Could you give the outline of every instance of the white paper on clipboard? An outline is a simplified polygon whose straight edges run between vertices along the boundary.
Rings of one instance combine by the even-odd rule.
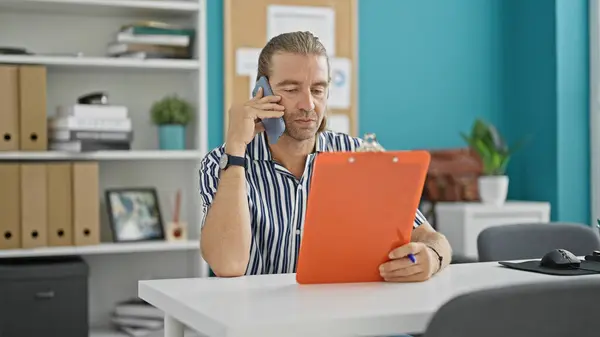
[[[267,11],[267,40],[283,33],[298,31],[309,31],[319,38],[326,49],[329,56],[335,56],[335,12],[333,8],[327,7],[301,6],[269,5]]]

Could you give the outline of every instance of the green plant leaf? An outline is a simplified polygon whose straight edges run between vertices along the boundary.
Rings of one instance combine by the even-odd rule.
[[[499,167],[501,162],[501,158],[499,154],[497,153],[493,153],[492,156],[492,163],[494,170]]]
[[[480,155],[481,156],[486,158],[490,157],[491,154],[489,149],[486,145],[481,139],[477,139],[476,141],[475,139],[475,149]]]
[[[484,174],[489,175],[504,175],[511,157],[515,151],[519,150],[524,144],[526,140],[522,140],[513,146],[509,147],[494,125],[486,122],[479,118],[474,121],[469,135],[460,131],[460,135],[469,147],[478,153],[482,161]]]
[[[507,167],[509,162],[510,162],[510,156],[505,156],[503,160],[501,165],[500,165],[498,174],[500,175],[504,175],[506,172]]]
[[[471,138],[464,133],[462,132],[460,132],[460,135],[463,140],[470,146],[472,145],[472,141]]]
[[[505,148],[504,140],[503,139],[499,134],[496,128],[492,125],[488,125],[488,129],[490,138],[490,143],[497,149],[501,149]]]
[[[169,124],[174,124],[185,125],[189,123],[193,117],[194,109],[190,103],[176,95],[170,95],[172,96],[167,96],[160,100],[153,103],[150,111],[153,123],[160,125]]]

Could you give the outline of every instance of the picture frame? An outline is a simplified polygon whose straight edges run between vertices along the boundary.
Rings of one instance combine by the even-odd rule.
[[[146,188],[118,188],[105,190],[105,199],[109,222],[114,242],[132,242],[165,240],[165,231],[157,192],[155,188],[148,187]]]

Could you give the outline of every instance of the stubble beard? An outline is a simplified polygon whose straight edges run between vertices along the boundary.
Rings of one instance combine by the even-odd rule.
[[[317,133],[318,128],[322,120],[316,122],[314,126],[307,128],[297,127],[293,122],[297,115],[294,115],[289,121],[284,118],[285,128],[284,134],[297,141],[304,141],[312,139]]]

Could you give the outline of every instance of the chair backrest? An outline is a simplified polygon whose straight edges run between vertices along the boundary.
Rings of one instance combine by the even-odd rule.
[[[596,277],[566,276],[564,280],[550,283],[532,284],[481,290],[458,296],[445,303],[434,315],[428,325],[424,337],[508,337],[527,336],[562,337],[567,336],[590,337],[599,335],[595,310],[600,302],[600,280]]]
[[[600,235],[596,229],[582,224],[572,223],[556,223],[538,223],[496,226],[487,228],[478,235],[477,244],[479,261],[485,262],[489,261],[512,260],[540,258],[549,251],[560,248],[567,250],[578,256],[590,254],[595,250],[600,250]]]

